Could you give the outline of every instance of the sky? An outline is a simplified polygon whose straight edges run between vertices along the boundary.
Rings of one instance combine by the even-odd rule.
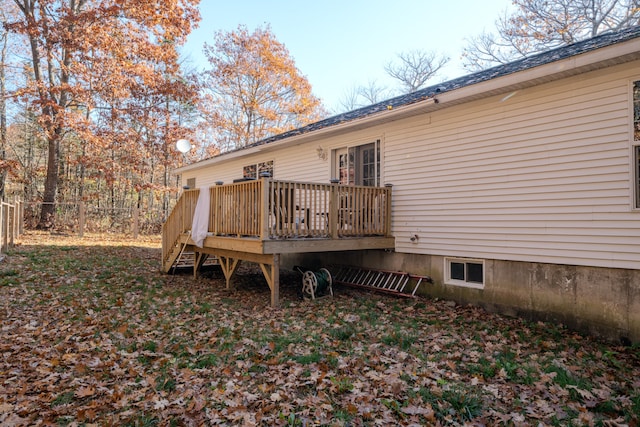
[[[367,86],[370,81],[390,89],[399,85],[384,72],[384,65],[396,59],[399,53],[414,50],[432,51],[448,56],[451,60],[435,79],[427,84],[433,84],[467,74],[462,65],[461,53],[469,38],[494,29],[496,19],[511,6],[511,0],[332,0],[313,1],[274,0],[202,0],[200,5],[201,21],[182,49],[182,53],[188,65],[200,70],[208,66],[202,51],[205,41],[212,45],[215,32],[236,30],[239,25],[245,25],[250,32],[268,24],[277,40],[285,45],[301,74],[305,76],[312,86],[314,95],[320,98],[330,111],[338,111],[341,99],[355,86]]]

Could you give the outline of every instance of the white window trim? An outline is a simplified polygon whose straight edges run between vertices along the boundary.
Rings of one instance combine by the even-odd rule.
[[[244,170],[246,167],[255,166],[256,172],[257,177],[250,177],[253,179],[259,179],[260,177],[260,173],[259,168],[260,164],[266,164],[271,163],[272,165],[272,172],[271,177],[273,178],[275,174],[275,162],[272,158],[271,160],[264,161],[251,163],[250,164],[246,164],[242,166],[242,172],[243,178],[247,178],[246,177],[244,173]]]
[[[449,285],[478,289],[484,289],[486,280],[486,265],[485,260],[481,259],[460,258],[450,257],[445,257],[444,262],[444,284]],[[451,262],[463,263],[468,264],[466,263],[482,264],[482,283],[471,282],[451,278]]]
[[[635,140],[635,123],[634,86],[636,82],[640,82],[640,76],[631,80],[629,84],[629,104],[630,120],[629,129],[630,151],[630,182],[632,183],[631,188],[631,210],[633,211],[640,212],[640,189],[638,183],[640,179],[640,173],[638,170],[638,161],[640,161],[640,153],[636,156],[636,151],[640,145],[640,141]]]
[[[633,211],[640,212],[640,172],[638,164],[640,161],[640,143],[631,145],[631,158],[632,164],[631,168],[632,190],[632,200],[631,207]]]
[[[364,146],[375,142],[378,146],[380,157],[378,168],[379,177],[378,180],[377,187],[383,187],[385,182],[384,177],[384,135],[367,138],[362,138],[352,141],[348,144],[337,147],[333,147],[331,150],[331,179],[337,179],[339,174],[338,153],[344,150],[348,151],[349,149]]]

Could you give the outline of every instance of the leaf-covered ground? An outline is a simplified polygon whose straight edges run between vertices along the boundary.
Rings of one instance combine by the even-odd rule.
[[[92,236],[82,239],[31,232],[0,264],[0,425],[123,425],[127,426],[215,425],[308,426],[319,425],[569,425],[638,426],[640,410],[640,348],[615,346],[572,333],[552,324],[533,323],[486,313],[480,309],[425,299],[406,300],[337,286],[334,297],[308,302],[299,299],[300,278],[297,273],[283,274],[282,309],[268,307],[269,291],[264,279],[253,269],[245,269],[237,278],[238,291],[225,291],[222,275],[214,270],[195,282],[189,274],[166,275],[159,272],[159,242]]]

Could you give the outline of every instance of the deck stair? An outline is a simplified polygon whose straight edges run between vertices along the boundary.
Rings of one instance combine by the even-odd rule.
[[[173,247],[168,250],[166,254],[163,254],[162,267],[164,272],[168,273],[179,260],[183,247],[183,245],[178,243],[174,244]]]
[[[163,270],[167,273],[178,268],[186,268],[188,267],[193,268],[195,264],[196,256],[195,252],[192,250],[193,246],[185,245],[177,242],[168,253],[163,261]],[[212,255],[205,254],[201,254],[202,258],[199,267],[216,265],[220,265],[218,258]]]
[[[348,266],[335,266],[330,269],[333,277],[333,282],[350,286],[355,286],[389,293],[405,297],[414,297],[418,289],[422,282],[433,283],[433,280],[428,276],[415,275],[404,272],[369,269],[360,267]]]
[[[174,262],[175,268],[193,267],[195,262],[195,253],[191,251],[184,251],[181,256],[178,257]],[[219,265],[218,259],[214,256],[207,256],[202,265],[203,266]]]

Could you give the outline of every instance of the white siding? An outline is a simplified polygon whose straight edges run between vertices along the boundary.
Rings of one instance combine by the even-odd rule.
[[[187,179],[195,177],[197,188],[212,186],[217,181],[228,183],[242,176],[243,167],[247,165],[272,160],[274,161],[274,178],[284,180],[329,183],[331,179],[331,154],[325,161],[318,158],[317,150],[319,146],[330,152],[334,149],[371,142],[382,138],[382,130],[373,131],[364,131],[344,136],[325,139],[284,149],[262,152],[238,159],[234,159],[204,168],[185,172],[182,177],[182,182],[186,183]]]
[[[183,179],[197,177],[197,187],[207,187],[219,179],[227,183],[242,176],[242,166],[274,159],[275,178],[300,181],[327,182],[331,179],[331,158],[325,161],[318,159],[316,149],[320,146],[329,150],[381,139],[383,152],[382,182],[393,184],[393,210],[392,225],[398,252],[477,258],[640,269],[640,211],[631,211],[629,82],[640,79],[640,62],[629,64],[519,91],[508,97],[495,97],[443,109],[432,113],[330,138],[319,139],[283,149],[269,151],[269,147],[258,153],[200,170],[185,172]],[[416,234],[420,237],[416,244],[408,239]]]
[[[451,256],[628,268],[640,268],[640,212],[630,210],[629,140],[630,136],[629,80],[640,78],[638,62],[629,65],[557,82],[518,92],[507,99],[498,97],[446,109],[431,114],[430,119],[420,118],[386,129],[385,180],[394,184],[393,209],[393,228],[398,251]],[[408,239],[416,234],[420,237],[416,245]]]

